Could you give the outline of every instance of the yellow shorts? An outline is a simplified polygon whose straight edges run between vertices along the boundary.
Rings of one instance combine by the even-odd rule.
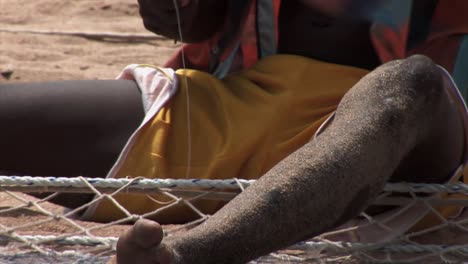
[[[232,178],[257,179],[285,157],[309,141],[322,123],[336,108],[344,94],[369,71],[352,67],[322,62],[293,55],[275,55],[264,59],[250,69],[231,74],[220,80],[204,72],[193,70],[177,70],[176,75],[179,81],[178,90],[174,95],[151,119],[142,129],[114,177],[127,177],[142,176],[148,178],[186,178],[189,166],[189,178],[212,179],[228,179]],[[131,213],[141,214],[156,210],[169,200],[166,196],[155,195],[152,200],[146,196],[122,194],[117,196],[117,200]],[[162,223],[182,223],[193,219],[198,216],[184,204],[164,210],[152,218]],[[124,216],[113,204],[103,200],[86,219],[96,221],[109,221],[118,219]],[[199,200],[193,204],[204,213],[212,214],[224,204],[217,201]],[[190,116],[191,159],[188,156],[189,146],[187,112]],[[189,97],[189,111],[187,111],[187,93]]]

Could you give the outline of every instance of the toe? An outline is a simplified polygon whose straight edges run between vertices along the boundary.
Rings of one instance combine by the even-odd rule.
[[[130,239],[138,246],[142,248],[147,249],[155,247],[160,244],[162,240],[164,235],[162,227],[157,223],[153,221],[143,219],[138,221],[137,221],[133,227],[130,231]]]
[[[169,263],[171,262],[159,261],[155,261],[155,259],[162,258],[161,260],[165,260],[166,252],[161,250],[161,256],[159,256],[158,250],[154,249],[160,248],[160,244],[163,237],[162,227],[157,223],[147,220],[139,220],[135,225],[119,237],[117,244],[117,264],[150,263]]]

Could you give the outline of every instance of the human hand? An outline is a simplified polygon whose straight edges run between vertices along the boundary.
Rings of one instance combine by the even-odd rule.
[[[144,26],[149,30],[155,33],[160,34],[175,39],[179,39],[179,22],[183,32],[188,30],[187,27],[189,27],[197,12],[197,0],[138,0],[140,8],[140,14],[143,20]],[[180,21],[177,19],[175,3],[177,3],[180,16]]]
[[[132,227],[119,237],[117,244],[117,258],[116,260],[117,264],[136,264],[134,263],[143,264],[168,264],[173,263],[175,256],[173,251],[169,247],[162,243],[163,237],[163,232],[162,228],[158,223],[148,220],[139,220]]]
[[[140,8],[140,14],[143,20],[144,26],[149,30],[157,34],[160,34],[173,39],[186,42],[198,42],[211,36],[218,28],[224,20],[227,1],[221,0],[138,0]],[[179,21],[177,18],[175,3],[177,3],[179,14]],[[179,35],[182,34],[182,39]]]

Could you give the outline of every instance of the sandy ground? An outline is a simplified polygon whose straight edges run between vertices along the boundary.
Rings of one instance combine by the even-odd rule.
[[[114,78],[125,65],[132,63],[145,63],[160,64],[165,61],[173,51],[176,45],[170,40],[161,40],[145,42],[125,42],[113,40],[103,41],[96,41],[79,37],[36,35],[23,33],[13,34],[0,32],[0,71],[14,70],[11,78],[12,82],[82,79],[105,79]],[[73,1],[51,0],[0,0],[0,29],[17,30],[79,31],[86,32],[109,32],[134,34],[139,33],[150,33],[145,30],[138,15],[138,6],[135,0],[77,0]]]

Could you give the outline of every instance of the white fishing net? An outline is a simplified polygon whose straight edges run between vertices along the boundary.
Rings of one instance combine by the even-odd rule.
[[[254,181],[236,180],[191,180],[103,179],[35,177],[0,176],[0,263],[106,263],[115,252],[115,245],[118,235],[131,226],[136,219],[149,217],[156,212],[150,212],[144,215],[132,215],[113,198],[120,193],[134,193],[142,195],[162,193],[172,200],[159,209],[159,214],[179,203],[186,203],[200,218],[186,225],[175,225],[163,226],[168,235],[184,232],[209,218],[193,205],[193,201],[201,198],[206,199],[225,200],[233,198],[234,194],[225,191],[229,189],[240,192]],[[253,263],[359,263],[363,262],[382,263],[459,263],[468,258],[468,217],[460,210],[448,217],[441,212],[441,208],[467,206],[468,200],[465,196],[468,192],[468,186],[463,184],[388,184],[384,191],[375,202],[375,204],[396,206],[395,209],[371,216],[365,213],[338,229],[257,260]],[[79,221],[76,216],[81,210],[105,199],[112,201],[125,215],[122,219],[108,223],[98,223]],[[51,195],[43,199],[38,199],[25,194],[33,192],[63,192],[92,193],[96,196],[91,202],[74,210],[68,210],[49,202],[56,194]],[[417,230],[406,228],[405,222],[419,222],[425,219]],[[444,197],[448,192],[457,197]]]

